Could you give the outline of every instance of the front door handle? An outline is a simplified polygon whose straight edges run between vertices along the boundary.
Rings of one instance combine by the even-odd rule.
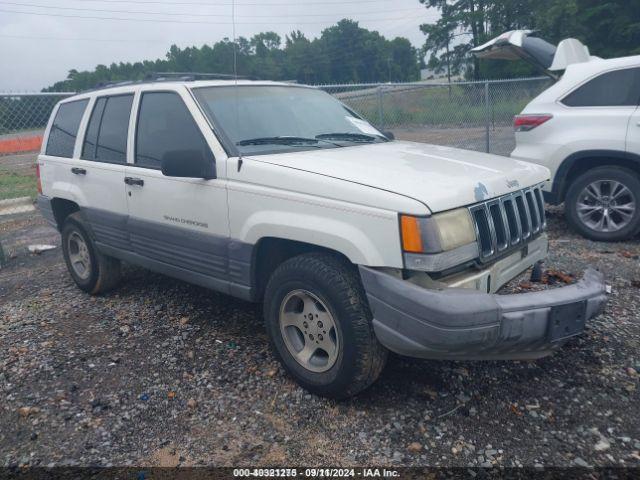
[[[71,168],[71,170],[72,173],[78,175],[86,175],[86,169],[75,167]]]
[[[130,177],[126,177],[125,176],[124,181],[127,185],[132,185],[143,186],[144,184],[144,180],[139,178]]]

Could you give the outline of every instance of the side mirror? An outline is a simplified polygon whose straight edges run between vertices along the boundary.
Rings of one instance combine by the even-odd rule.
[[[391,140],[395,140],[395,136],[393,132],[389,131],[384,131],[382,132],[387,139]]]
[[[212,156],[205,156],[201,150],[175,150],[173,151],[167,151],[163,157],[161,163],[161,170],[163,175],[171,177],[201,178],[208,179],[216,178],[215,165],[214,160]]]

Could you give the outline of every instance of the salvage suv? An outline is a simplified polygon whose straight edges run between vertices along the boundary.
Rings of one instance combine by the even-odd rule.
[[[546,291],[506,295],[495,294],[502,285],[544,258],[548,250],[541,185],[550,175],[546,168],[512,159],[439,146],[392,140],[330,95],[312,87],[268,82],[183,80],[132,84],[88,92],[61,101],[52,113],[38,160],[40,191],[38,203],[43,215],[61,231],[64,258],[71,276],[80,289],[95,295],[117,286],[121,260],[253,302],[262,302],[268,335],[281,364],[306,390],[337,398],[354,395],[374,382],[383,368],[389,350],[414,357],[442,359],[535,359],[549,354],[584,329],[585,322],[600,311],[606,299],[602,274],[589,268],[576,284]]]

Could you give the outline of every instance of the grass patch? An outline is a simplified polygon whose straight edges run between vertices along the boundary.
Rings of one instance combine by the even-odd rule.
[[[28,196],[32,198],[35,198],[37,194],[37,178],[33,175],[24,175],[13,172],[8,172],[0,170],[0,200],[22,197]]]
[[[520,112],[529,101],[540,93],[549,84],[539,82],[530,85],[510,84],[491,84],[489,91],[489,104],[487,109],[484,84],[440,86],[427,86],[411,89],[386,89],[379,97],[377,91],[366,90],[360,97],[357,91],[352,94],[345,94],[339,98],[374,124],[389,127],[417,125],[436,127],[480,127],[486,124],[510,126],[514,115]]]

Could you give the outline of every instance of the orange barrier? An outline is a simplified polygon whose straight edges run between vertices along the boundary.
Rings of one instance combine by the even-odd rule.
[[[41,146],[43,137],[40,135],[38,136],[18,137],[7,139],[0,139],[0,154],[8,154],[28,152],[38,151]]]

